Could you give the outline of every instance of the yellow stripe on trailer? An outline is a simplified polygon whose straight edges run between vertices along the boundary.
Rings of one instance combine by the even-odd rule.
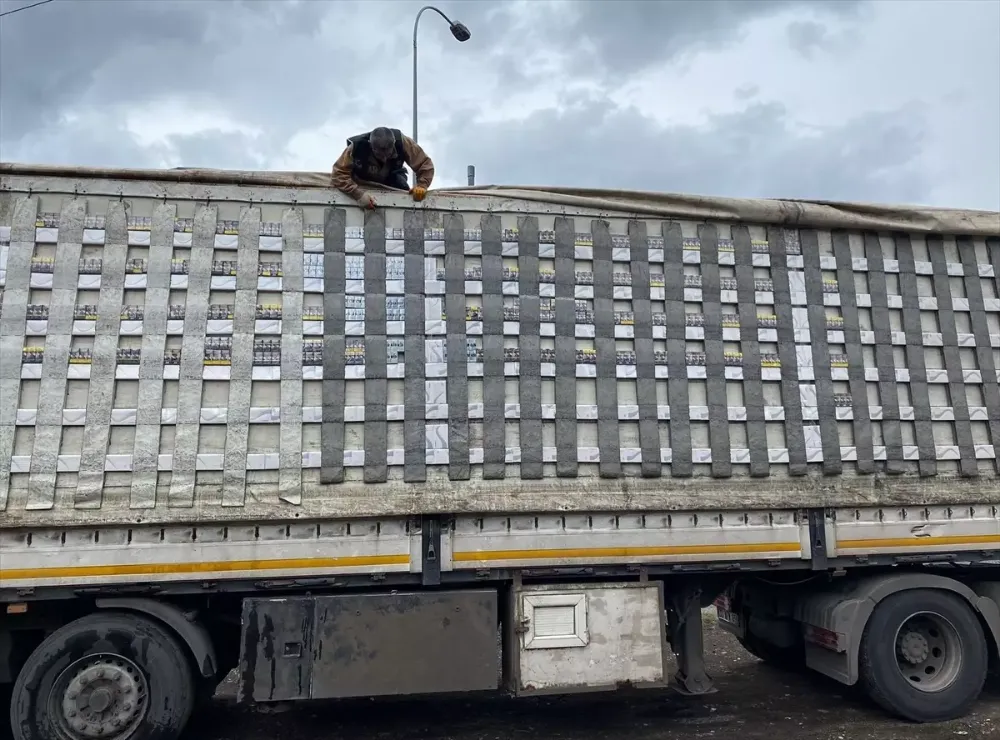
[[[837,550],[903,549],[929,547],[963,545],[1000,545],[1000,535],[987,534],[981,535],[931,536],[907,538],[876,538],[841,540],[836,542]]]
[[[744,555],[778,552],[799,553],[803,547],[798,541],[773,543],[694,545],[591,548],[540,549],[481,551],[469,551],[455,552],[452,557],[455,562],[473,562],[582,559],[661,557],[696,555]]]
[[[11,581],[104,577],[172,575],[223,573],[249,571],[315,570],[354,567],[407,566],[411,563],[409,554],[316,558],[304,558],[175,563],[151,563],[11,569],[0,569],[0,584]]]

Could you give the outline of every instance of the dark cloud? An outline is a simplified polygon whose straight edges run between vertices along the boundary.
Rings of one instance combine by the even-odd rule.
[[[555,53],[571,60],[561,73],[564,77],[597,81],[607,90],[621,84],[624,78],[665,63],[681,63],[694,52],[722,48],[739,40],[747,24],[786,12],[807,10],[817,17],[852,18],[870,3],[866,0],[564,0],[557,2],[504,3],[481,16],[490,5],[480,0],[461,0],[454,15],[471,18],[477,53],[490,55],[504,87],[513,90],[548,79],[552,72],[546,62]]]
[[[815,51],[822,50],[830,47],[830,36],[827,28],[821,24],[814,21],[794,21],[788,25],[786,29],[790,45],[793,49],[806,58],[810,58]]]
[[[244,111],[251,108],[265,115],[277,108],[286,111],[296,101],[308,110],[311,100],[303,72],[311,76],[313,49],[326,47],[309,42],[329,6],[322,2],[283,2],[279,0],[71,0],[51,3],[0,20],[0,132],[6,141],[18,140],[56,112],[83,101],[107,106],[125,101],[142,102],[180,92],[189,97],[210,96]],[[274,97],[274,105],[259,105],[263,94]]]
[[[791,0],[653,0],[634,2],[596,2],[582,0],[574,3],[576,16],[565,25],[562,40],[588,45],[595,53],[581,60],[583,70],[595,61],[611,76],[632,73],[675,58],[689,51],[722,47],[737,40],[747,23],[805,7],[815,14],[851,15],[864,3],[859,0],[810,0],[806,2]]]
[[[868,115],[806,135],[798,133],[781,104],[755,104],[738,113],[715,116],[703,126],[662,126],[633,109],[619,109],[605,101],[593,100],[566,111],[539,111],[520,124],[479,125],[481,141],[489,141],[489,147],[473,146],[461,137],[444,143],[441,170],[460,173],[466,164],[475,163],[480,184],[547,185],[695,193],[749,197],[781,197],[914,202],[924,198],[930,187],[916,163],[922,148],[920,112],[906,109]]]

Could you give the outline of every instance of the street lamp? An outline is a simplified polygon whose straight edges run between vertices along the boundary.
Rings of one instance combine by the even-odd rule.
[[[424,6],[416,15],[413,32],[413,91],[412,111],[413,121],[413,140],[417,142],[418,134],[418,82],[417,59],[417,35],[420,18],[425,11],[432,10],[441,16],[449,25],[450,30],[455,39],[460,42],[465,42],[472,36],[469,30],[463,23],[451,21],[439,8],[432,6]]]

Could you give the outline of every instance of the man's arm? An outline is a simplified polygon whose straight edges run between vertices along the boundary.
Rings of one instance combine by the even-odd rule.
[[[360,200],[364,197],[365,192],[353,179],[352,173],[353,163],[353,144],[350,144],[344,151],[334,164],[332,170],[332,180],[334,187],[355,200]]]
[[[404,134],[402,140],[405,161],[414,171],[416,180],[415,187],[428,189],[432,183],[435,171],[433,162],[417,142]]]

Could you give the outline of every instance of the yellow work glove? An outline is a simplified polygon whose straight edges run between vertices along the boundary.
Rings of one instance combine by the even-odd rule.
[[[424,199],[427,193],[427,189],[423,187],[417,186],[410,191],[414,201],[420,202]]]

